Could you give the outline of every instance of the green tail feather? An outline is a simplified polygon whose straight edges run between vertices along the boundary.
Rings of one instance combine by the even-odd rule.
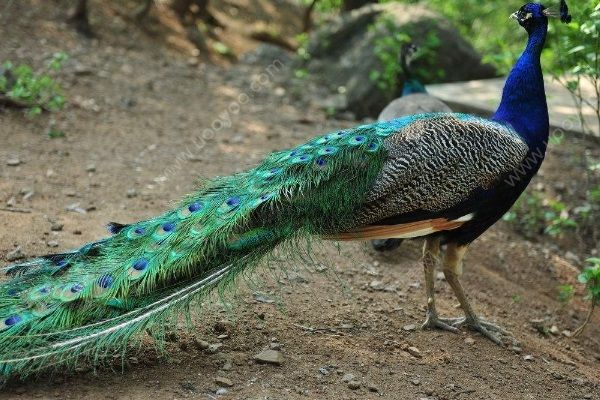
[[[144,329],[163,325],[197,299],[219,286],[224,287],[233,282],[240,272],[253,267],[280,243],[300,237],[324,234],[351,227],[354,215],[381,169],[386,152],[383,146],[383,139],[410,121],[399,120],[394,123],[376,124],[330,134],[313,140],[293,150],[273,153],[262,164],[248,171],[214,179],[196,193],[188,196],[178,207],[155,218],[126,226],[113,225],[116,235],[69,253],[43,257],[4,268],[11,279],[0,284],[0,373],[6,376],[27,374],[56,365],[72,365],[84,356],[95,362],[125,346],[130,338]]]

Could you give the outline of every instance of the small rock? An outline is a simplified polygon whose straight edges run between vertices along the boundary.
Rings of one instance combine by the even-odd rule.
[[[221,368],[221,370],[225,371],[229,371],[233,368],[232,361],[228,359],[229,360],[226,360],[224,364]]]
[[[31,190],[27,190],[23,193],[23,200],[29,200],[35,193],[35,191]]]
[[[63,230],[64,226],[64,224],[55,222],[53,222],[50,227],[51,231],[58,232]]]
[[[51,240],[46,243],[48,247],[55,248],[59,246],[59,245],[58,241],[54,240]]]
[[[445,280],[445,276],[443,272],[437,272],[436,276],[436,280],[441,281]]]
[[[415,378],[411,380],[411,383],[416,386],[418,386],[422,383],[421,382],[419,379]]]
[[[216,343],[214,344],[210,344],[206,350],[208,353],[215,354],[219,352],[221,347],[224,345],[220,343]]]
[[[68,197],[73,197],[77,196],[77,193],[75,189],[71,188],[67,188],[63,190],[63,194]]]
[[[465,344],[472,345],[476,342],[475,341],[474,339],[469,337],[464,340]]]
[[[350,380],[352,381],[348,382],[348,388],[352,390],[356,390],[360,388],[361,386],[361,382],[356,380]]]
[[[411,346],[407,348],[407,352],[417,358],[421,358],[422,356],[421,352],[420,351],[417,347]]]
[[[227,394],[228,392],[228,390],[224,388],[218,388],[220,389],[216,390],[215,394],[219,396],[222,396]]]
[[[82,214],[86,214],[87,212],[84,208],[80,207],[80,203],[72,203],[65,208],[66,210],[67,211],[74,212]]]
[[[412,324],[407,325],[403,326],[403,330],[406,331],[415,331],[416,329],[416,325]]]
[[[210,343],[206,341],[196,338],[194,338],[193,342],[196,347],[197,348],[201,350],[206,350],[210,347]]]
[[[526,355],[522,357],[524,358],[523,359],[526,361],[534,361],[534,357],[531,355]]]
[[[24,255],[20,247],[18,247],[13,250],[7,253],[5,257],[6,261],[11,262],[24,258]]]
[[[133,198],[137,196],[137,192],[136,189],[132,188],[130,189],[128,189],[126,193],[127,198]]]
[[[513,346],[512,345],[511,350],[514,352],[518,354],[520,354],[522,352],[522,348],[518,346]]]
[[[15,156],[8,158],[6,162],[6,165],[11,166],[17,166],[21,164],[21,160],[17,157],[13,157]]]
[[[92,163],[93,164],[88,164],[86,167],[86,172],[96,172],[96,165]]]
[[[320,369],[319,367],[319,372],[323,375],[329,375],[330,372],[329,371],[327,367],[321,367]]]
[[[214,382],[222,387],[231,387],[234,385],[232,381],[230,379],[223,377],[216,377],[214,380]]]
[[[563,330],[562,333],[563,336],[567,337],[571,337],[572,335],[571,331],[567,330]]]
[[[196,392],[197,390],[196,386],[191,382],[189,381],[185,381],[180,383],[181,388],[188,391],[192,392]]]
[[[350,373],[343,374],[342,381],[347,383],[353,380],[354,380],[355,377],[354,374]]]
[[[265,350],[257,354],[253,357],[257,362],[261,363],[277,365],[281,365],[284,361],[282,353],[278,351],[269,349],[270,350]]]
[[[230,334],[232,333],[234,329],[234,325],[230,321],[226,320],[221,320],[216,323],[215,324],[213,328],[216,333],[223,334]]]
[[[555,325],[553,325],[550,329],[550,331],[549,332],[554,335],[559,335],[560,333],[560,332],[559,328]]]
[[[12,207],[16,206],[17,202],[15,197],[13,195],[6,203],[7,207]]]
[[[376,393],[380,391],[378,387],[375,385],[371,383],[367,385],[367,389],[371,392],[372,392]]]
[[[281,350],[282,348],[282,347],[281,343],[275,342],[273,342],[269,344],[269,348],[273,350]]]

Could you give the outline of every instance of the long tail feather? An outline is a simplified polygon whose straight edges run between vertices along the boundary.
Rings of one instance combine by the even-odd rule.
[[[365,126],[320,137],[294,149],[271,154],[264,162],[251,170],[227,177],[215,178],[197,192],[185,198],[178,207],[154,218],[129,225],[110,223],[109,229],[113,236],[65,253],[45,256],[10,266],[1,270],[8,279],[0,284],[0,373],[6,376],[25,376],[33,372],[57,365],[72,365],[82,357],[97,362],[122,348],[138,333],[147,329],[165,329],[177,314],[185,310],[193,299],[200,299],[217,286],[224,287],[232,283],[241,272],[249,270],[281,243],[310,235],[323,235],[351,230],[353,218],[380,171],[386,154],[383,139],[411,121],[400,120],[382,125]]]

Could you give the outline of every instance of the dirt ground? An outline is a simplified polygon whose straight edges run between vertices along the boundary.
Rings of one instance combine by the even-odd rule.
[[[99,399],[434,399],[600,399],[600,318],[598,312],[583,336],[572,339],[559,332],[576,329],[586,310],[580,301],[564,306],[558,301],[558,284],[575,281],[578,267],[548,239],[535,243],[525,240],[502,221],[471,246],[463,280],[477,312],[511,330],[516,342],[502,348],[469,331],[458,334],[420,330],[425,304],[419,240],[385,255],[376,254],[365,244],[324,245],[316,250],[323,264],[312,271],[300,265],[287,265],[287,274],[266,271],[259,287],[246,284],[234,295],[232,312],[216,300],[195,317],[192,331],[182,330],[167,343],[168,357],[158,356],[151,343],[144,342],[140,351],[130,353],[122,370],[118,359],[114,367],[92,371],[84,366],[71,373],[47,375],[3,388],[0,398]],[[64,72],[70,105],[58,115],[29,119],[16,110],[0,111],[0,258],[19,246],[26,256],[73,248],[104,235],[107,221],[132,222],[163,211],[182,195],[193,190],[200,178],[226,174],[252,166],[271,150],[291,147],[315,135],[347,126],[352,122],[327,119],[323,112],[293,101],[286,86],[276,83],[289,65],[272,68],[239,64],[228,66],[191,62],[188,54],[165,43],[159,45],[148,32],[122,20],[107,7],[93,1],[92,23],[100,38],[92,40],[80,38],[64,23],[67,1],[29,0],[0,4],[1,35],[0,58],[40,65],[55,51],[66,51],[72,57]],[[600,157],[599,145],[569,137],[559,148],[552,148],[537,183],[571,182],[577,179],[578,162],[585,153]],[[440,312],[448,316],[461,314],[447,284],[439,278],[436,291]],[[280,349],[284,358],[281,366],[257,364],[252,356],[267,348]],[[64,138],[50,139],[46,133],[52,124],[66,133]],[[196,138],[210,127],[217,133],[198,147]],[[557,334],[542,335],[538,326],[559,328]],[[256,1],[226,2],[243,8]],[[20,165],[7,166],[7,160],[18,158]],[[222,345],[203,350],[203,342]],[[359,385],[348,385],[349,373]],[[216,383],[217,376],[231,381]],[[13,211],[5,211],[7,201]]]

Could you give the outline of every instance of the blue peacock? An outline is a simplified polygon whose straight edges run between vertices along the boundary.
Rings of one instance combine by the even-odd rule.
[[[400,73],[398,77],[398,82],[403,81],[402,90],[399,97],[390,102],[381,112],[378,117],[378,121],[387,121],[414,114],[429,113],[449,113],[453,111],[444,103],[433,96],[429,95],[424,85],[413,73],[411,65],[414,58],[419,49],[414,43],[405,43],[401,49],[399,57]],[[397,248],[402,244],[402,239],[376,239],[371,242],[373,247],[377,251],[389,251]]]
[[[500,106],[491,120],[464,114],[440,113],[415,115],[326,134],[290,150],[272,153],[257,167],[229,176],[215,178],[182,200],[176,207],[154,218],[128,225],[110,224],[111,236],[66,253],[48,255],[4,268],[5,279],[0,286],[0,371],[4,377],[23,376],[55,366],[72,366],[83,357],[96,365],[143,330],[158,337],[175,317],[186,310],[191,301],[231,284],[278,246],[312,236],[333,240],[362,240],[425,237],[424,260],[427,301],[426,328],[438,328],[456,332],[462,326],[474,329],[499,344],[504,330],[476,316],[459,281],[463,257],[470,243],[482,234],[508,210],[538,170],[544,157],[549,131],[548,116],[540,58],[548,27],[548,17],[556,15],[541,4],[529,3],[512,15],[529,34],[528,45],[507,79]],[[439,318],[434,297],[434,268],[440,257],[445,275],[461,304],[466,317],[458,319]],[[561,1],[561,20],[570,21],[565,1]]]

